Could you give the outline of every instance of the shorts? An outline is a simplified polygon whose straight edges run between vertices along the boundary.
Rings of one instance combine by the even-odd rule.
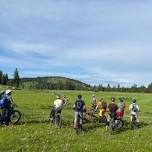
[[[117,112],[116,115],[117,113],[117,118],[122,119],[123,119],[124,113],[125,112]]]
[[[99,115],[100,117],[104,115],[105,115],[106,110],[104,109],[99,109]]]

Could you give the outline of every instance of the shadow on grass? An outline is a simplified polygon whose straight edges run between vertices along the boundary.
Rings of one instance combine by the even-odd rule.
[[[118,130],[114,131],[116,135],[117,134],[130,130],[134,130],[143,128],[149,125],[148,123],[143,122],[139,122],[137,123],[135,128],[132,128],[131,124],[132,123],[125,120],[124,121],[123,120],[124,124],[122,128],[120,129],[116,129]]]

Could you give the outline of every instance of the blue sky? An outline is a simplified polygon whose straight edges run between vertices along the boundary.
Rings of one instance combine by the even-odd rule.
[[[119,83],[126,86],[136,84],[140,85],[152,82],[152,42],[152,1],[148,0],[127,0],[125,1],[119,0],[50,0],[26,0],[0,0],[0,69],[8,73],[11,78],[14,68],[18,67],[20,76],[24,77],[37,76],[63,76],[77,79],[90,84],[105,84],[110,83],[114,85]]]

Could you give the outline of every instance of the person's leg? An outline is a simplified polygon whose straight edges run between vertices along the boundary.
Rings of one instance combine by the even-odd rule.
[[[5,119],[5,124],[8,125],[9,125],[10,121],[10,110],[9,109],[5,109],[5,117],[4,115]]]
[[[110,125],[110,115],[108,115],[107,118],[106,127],[106,129],[107,131]]]
[[[83,113],[81,112],[79,112],[80,120],[80,127],[82,130],[83,118]]]
[[[75,111],[75,115],[74,124],[74,129],[76,129],[77,125],[78,117],[78,113],[79,112]]]

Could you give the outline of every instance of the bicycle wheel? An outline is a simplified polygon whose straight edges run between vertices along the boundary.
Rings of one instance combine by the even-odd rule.
[[[11,114],[10,118],[10,122],[13,124],[18,123],[21,117],[21,115],[20,111],[16,110],[14,110]]]
[[[122,119],[119,119],[115,120],[115,121],[117,128],[117,129],[121,129],[123,126],[123,120]]]

